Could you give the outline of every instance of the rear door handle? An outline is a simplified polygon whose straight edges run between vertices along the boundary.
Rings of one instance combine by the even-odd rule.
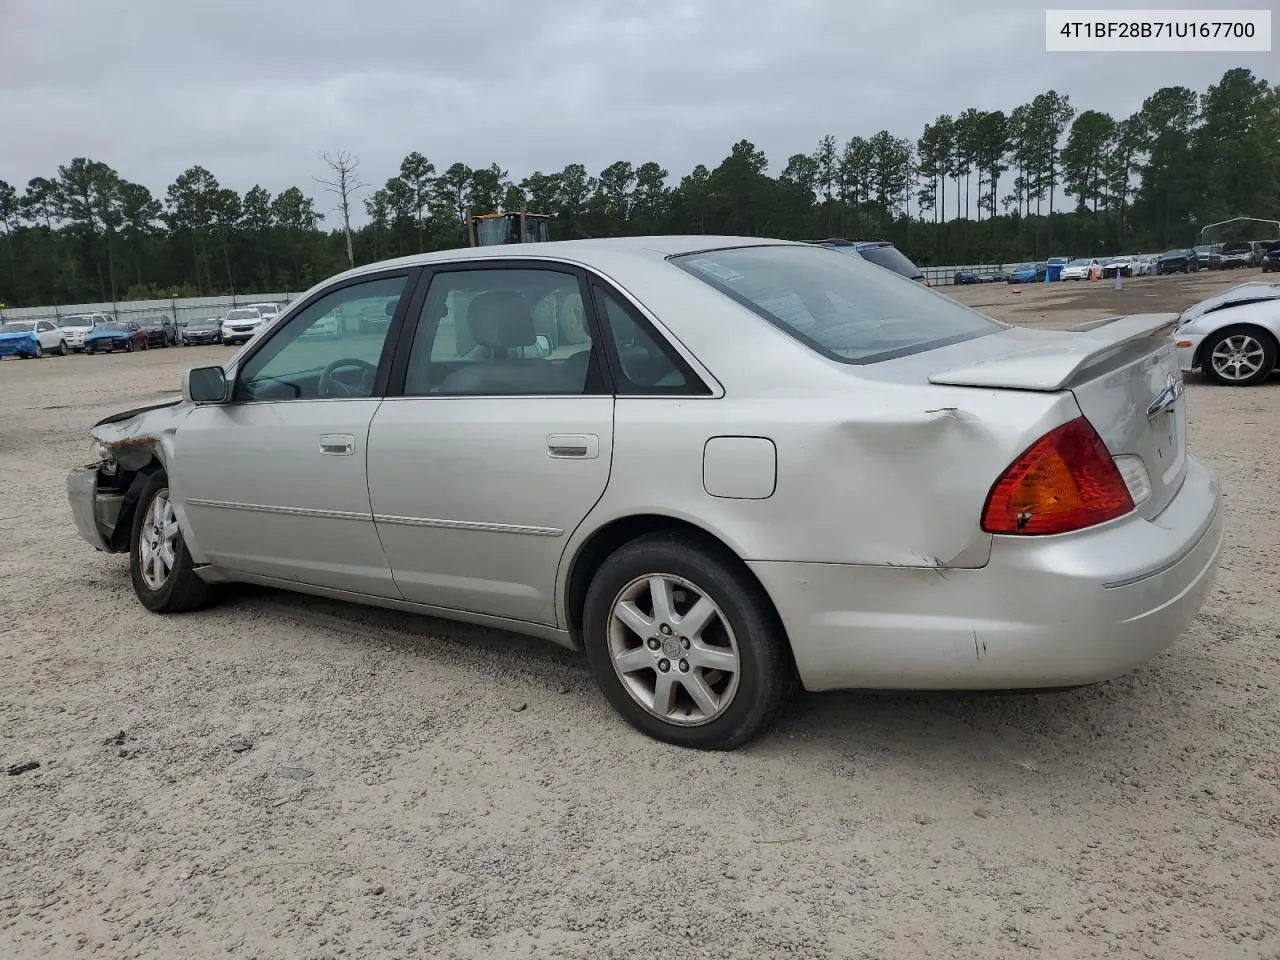
[[[349,456],[353,454],[355,439],[353,435],[343,434],[329,434],[320,436],[319,443],[321,453],[326,455]]]
[[[598,435],[580,434],[554,434],[547,437],[547,447],[548,455],[552,458],[593,459],[599,457],[599,439]]]

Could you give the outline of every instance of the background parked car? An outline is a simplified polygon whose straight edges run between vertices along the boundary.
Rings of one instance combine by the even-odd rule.
[[[128,352],[138,349],[148,349],[150,337],[135,321],[111,321],[94,328],[84,339],[84,353],[89,354],[122,350]]]
[[[1180,316],[1175,334],[1175,345],[1181,369],[1186,372],[1198,369],[1219,384],[1235,386],[1248,386],[1266,380],[1277,367],[1277,353],[1280,348],[1280,283],[1252,281],[1240,284],[1187,308]]]
[[[11,321],[3,325],[4,333],[16,343],[21,334],[30,334],[35,340],[35,357],[51,353],[55,353],[65,356],[69,351],[69,346],[61,329],[50,320],[40,320],[36,321]],[[26,355],[25,350],[18,355]]]
[[[1024,263],[1014,268],[1009,275],[1007,282],[1011,284],[1044,282],[1047,270],[1047,265],[1043,263]]]
[[[1076,258],[1063,267],[1061,274],[1061,280],[1072,280],[1076,281],[1089,279],[1094,269],[1101,266],[1099,258]]]
[[[42,356],[44,351],[36,331],[36,321],[12,321],[0,325],[0,357],[11,356],[22,358],[36,358]]]
[[[260,303],[252,303],[245,306],[256,309],[267,320],[273,320],[283,309],[281,305],[273,302],[264,302]]]
[[[1225,269],[1246,268],[1253,265],[1253,245],[1245,240],[1223,244],[1219,256],[1219,269]]]
[[[1182,249],[1174,249],[1161,254],[1157,259],[1157,274],[1183,273],[1192,272],[1200,269],[1200,261],[1194,250]]]
[[[222,342],[226,344],[239,344],[244,343],[251,339],[264,327],[266,320],[256,307],[243,307],[230,310],[221,324]]]
[[[1134,257],[1122,255],[1106,259],[1102,264],[1102,277],[1107,278],[1113,278],[1118,274],[1123,277],[1129,277],[1134,275]]]
[[[97,326],[110,322],[110,317],[101,313],[91,313],[66,316],[61,318],[59,325],[67,342],[69,349],[76,351],[83,350],[84,336]]]
[[[178,336],[177,327],[169,316],[161,314],[139,317],[136,321],[148,336],[148,346],[166,347],[178,344]]]
[[[1280,240],[1265,246],[1261,256],[1260,265],[1263,273],[1276,272],[1280,272]]]
[[[218,317],[212,317],[193,320],[189,321],[182,333],[182,341],[184,345],[218,344],[222,342],[221,330],[222,318]]]
[[[1192,248],[1200,267],[1206,269],[1217,269],[1221,263],[1221,252],[1222,244],[1218,243],[1211,244],[1199,244]]]

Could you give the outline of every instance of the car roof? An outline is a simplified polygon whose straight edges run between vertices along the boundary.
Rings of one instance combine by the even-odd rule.
[[[810,244],[778,239],[721,235],[672,235],[662,236],[619,237],[511,244],[450,249],[418,254],[367,264],[326,279],[321,285],[327,285],[338,277],[352,278],[389,269],[431,265],[443,263],[498,259],[535,259],[542,258],[580,262],[590,264],[601,258],[612,261],[620,257],[659,262],[671,256],[732,247],[782,245],[805,247]]]

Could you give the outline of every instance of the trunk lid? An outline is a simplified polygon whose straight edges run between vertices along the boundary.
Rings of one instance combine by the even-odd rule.
[[[1113,456],[1140,456],[1149,477],[1151,496],[1137,507],[1141,516],[1157,515],[1177,492],[1186,470],[1186,416],[1181,377],[1171,336],[1178,315],[1169,313],[1108,318],[1060,331],[1014,328],[968,343],[966,363],[928,374],[929,382],[958,386],[1050,392],[1069,390]]]

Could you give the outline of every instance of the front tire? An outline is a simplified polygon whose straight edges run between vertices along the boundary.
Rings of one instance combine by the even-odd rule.
[[[35,349],[34,358],[39,359],[44,358],[44,353],[43,348],[41,344],[37,342]]]
[[[592,673],[609,702],[632,726],[653,738],[676,745],[707,750],[736,750],[772,725],[793,687],[794,670],[784,631],[766,595],[738,560],[721,548],[675,532],[649,535],[622,546],[603,562],[588,587],[583,620],[583,644]]]
[[[1204,345],[1201,364],[1203,371],[1217,384],[1227,386],[1250,386],[1265,380],[1275,369],[1277,357],[1277,342],[1266,332],[1258,328],[1229,327],[1220,331]]]
[[[68,345],[66,341],[62,340],[59,346],[59,355],[64,357],[68,355],[69,351]]]
[[[170,500],[166,476],[163,471],[156,471],[148,476],[138,501],[130,537],[130,573],[136,596],[147,609],[159,613],[174,613],[194,611],[208,605],[212,595],[212,588],[197,576]]]

